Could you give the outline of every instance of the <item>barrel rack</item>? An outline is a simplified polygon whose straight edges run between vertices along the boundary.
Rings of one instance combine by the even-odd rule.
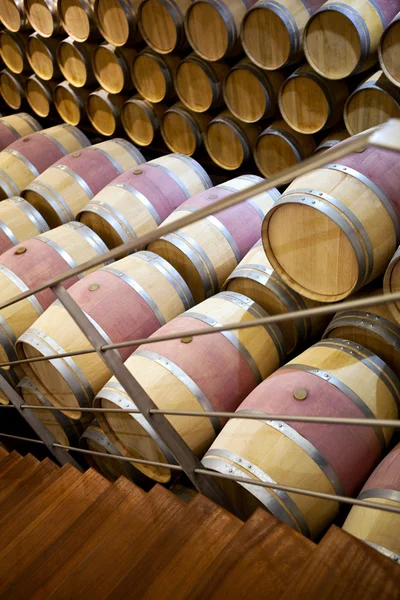
[[[159,409],[125,366],[116,348],[135,346],[149,342],[146,338],[109,345],[62,285],[63,281],[102,264],[106,260],[117,259],[148,244],[158,238],[275,187],[291,182],[294,178],[326,164],[326,157],[317,154],[292,168],[283,170],[277,175],[201,209],[114,249],[101,256],[90,260],[18,295],[0,305],[1,310],[45,289],[50,288],[91,344],[92,348],[67,353],[0,363],[0,369],[6,369],[15,365],[97,352],[132,400],[137,408],[79,408],[83,413],[116,412],[141,413],[169,449],[177,463],[171,464],[101,453],[59,444],[52,434],[33,413],[38,410],[50,410],[75,411],[77,407],[40,407],[27,404],[0,373],[0,388],[10,400],[10,404],[0,406],[3,410],[16,408],[38,436],[38,440],[0,433],[4,437],[9,437],[45,445],[60,464],[70,463],[81,469],[70,455],[70,451],[107,457],[130,462],[164,467],[185,473],[199,492],[233,512],[229,502],[213,478],[234,480],[238,482],[249,483],[248,478],[214,472],[203,467],[201,462],[189,448],[166,418],[166,414],[171,415],[271,420],[301,421],[305,422],[389,427],[400,430],[400,420],[387,420],[344,418],[305,417],[269,414],[263,414],[165,410]],[[330,163],[352,152],[363,152],[369,145],[400,152],[400,120],[391,120],[383,125],[355,136],[330,150]],[[311,316],[334,314],[337,310],[337,304],[327,304],[316,308],[256,319],[245,323],[233,323],[219,327],[181,332],[175,335],[151,336],[152,343],[173,339],[211,334],[217,332],[258,326]],[[400,514],[400,508],[362,500],[273,483],[251,480],[252,485],[286,491],[352,505],[363,506]],[[340,307],[344,310],[371,306],[371,298],[342,302]],[[373,304],[385,304],[400,300],[400,292],[380,296]],[[399,563],[400,557],[394,557]]]

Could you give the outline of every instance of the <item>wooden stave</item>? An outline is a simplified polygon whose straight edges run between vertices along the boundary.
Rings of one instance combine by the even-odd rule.
[[[26,113],[19,113],[0,118],[0,150],[4,149],[13,142],[22,137],[31,133],[34,133],[42,129],[41,125],[30,115]]]
[[[60,41],[57,48],[57,61],[60,72],[70,84],[77,88],[81,87],[90,86],[96,83],[96,78],[93,72],[92,65],[93,55],[96,47],[95,44],[87,43],[77,43],[71,36]],[[81,61],[85,66],[86,77],[84,82],[82,83],[72,76],[68,69],[66,69],[62,59],[62,49],[65,44],[73,48],[78,55]]]
[[[49,227],[43,218],[37,210],[22,198],[16,196],[3,200],[0,204],[0,254],[18,244],[49,230]]]
[[[31,109],[38,117],[45,118],[50,116],[54,113],[53,98],[53,94],[56,84],[55,82],[45,82],[37,77],[35,74],[28,77],[25,85],[26,93],[26,99]],[[46,103],[46,109],[42,110],[32,99],[29,94],[33,92],[41,94]]]
[[[129,66],[133,61],[136,54],[136,50],[132,48],[119,48],[107,43],[102,44],[97,46],[92,55],[92,67],[94,75],[98,83],[103,89],[112,94],[117,94],[123,91],[128,91],[134,89]],[[96,58],[101,51],[105,51],[114,58],[121,70],[123,78],[123,84],[114,89],[107,80],[102,75]],[[114,71],[117,66],[114,65]]]
[[[162,117],[167,108],[167,106],[161,103],[154,104],[146,100],[138,94],[128,99],[124,105],[121,114],[121,122],[125,132],[132,142],[141,146],[147,146],[151,144],[158,133],[160,129]],[[145,119],[149,122],[152,129],[152,136],[150,140],[140,137],[133,132],[129,125],[129,118],[127,115],[131,104],[136,105],[143,113]],[[135,119],[130,119],[132,125],[135,121]]]
[[[27,34],[19,34],[5,30],[0,33],[0,55],[6,67],[12,72],[17,74],[17,75],[25,71],[29,70],[29,64],[27,58],[26,46],[27,46]],[[21,62],[21,67],[18,69],[12,67],[12,62],[8,63],[6,59],[6,53],[2,49],[2,43],[6,37],[9,38],[16,48],[20,58]]]
[[[120,114],[124,104],[128,99],[127,95],[119,94],[110,94],[101,88],[98,88],[89,94],[86,101],[86,113],[91,124],[97,132],[106,137],[113,136],[120,126],[121,122]],[[102,103],[107,109],[113,120],[113,125],[111,125],[111,129],[105,129],[96,122],[95,118],[91,115],[90,106],[92,98],[100,99]]]
[[[174,153],[182,153],[191,156],[203,146],[205,133],[212,117],[207,113],[196,113],[186,108],[181,102],[177,102],[166,110],[163,115],[160,128],[161,134],[164,141],[168,148]],[[177,139],[171,138],[170,134],[175,131],[176,123],[168,132],[166,122],[174,115],[178,117],[182,120],[182,124],[186,127],[188,124],[188,129],[187,134],[190,134],[192,138],[191,144],[187,147],[185,142],[181,146],[179,134]]]
[[[141,94],[147,101],[158,103],[175,97],[175,91],[174,80],[176,71],[180,61],[180,59],[176,54],[166,55],[159,55],[147,46],[136,55],[131,65],[131,75],[133,83],[139,94]],[[142,57],[149,58],[156,64],[164,79],[165,87],[165,91],[160,92],[155,96],[150,96],[148,90],[144,90],[141,80],[138,77],[135,71],[135,66]]]
[[[389,293],[398,292],[400,288],[400,285],[396,283],[395,277],[400,268],[400,246],[394,254],[385,272],[383,282],[383,287],[384,293]],[[397,323],[400,324],[400,314],[399,301],[391,303],[387,305],[392,315]],[[393,277],[394,281],[391,281]]]
[[[396,86],[400,86],[400,80],[392,73],[391,69],[387,66],[385,55],[384,56],[385,51],[384,47],[387,40],[387,36],[391,34],[393,29],[399,27],[400,13],[398,13],[386,28],[381,37],[378,49],[378,55],[379,61],[381,68],[388,79]]]
[[[85,13],[88,21],[88,27],[89,31],[87,37],[81,37],[72,29],[68,25],[64,17],[63,4],[66,0],[57,0],[57,10],[60,20],[60,22],[67,35],[79,43],[83,43],[90,39],[98,39],[100,36],[95,19],[94,15],[93,6],[93,0],[80,0],[80,5],[82,9]]]
[[[14,74],[7,70],[8,69],[3,69],[0,73],[0,90],[2,98],[7,105],[11,108],[15,110],[19,110],[23,105],[25,98],[25,90],[24,86],[26,78],[23,74],[19,75]],[[17,103],[11,104],[11,100],[7,98],[2,88],[4,84],[3,82],[3,78],[7,78],[13,86],[19,97]]]
[[[123,46],[126,44],[131,44],[135,42],[140,42],[141,37],[138,31],[136,13],[137,7],[137,3],[126,0],[118,0],[119,7],[124,14],[128,30],[128,34],[125,39],[121,42],[111,38],[102,24],[99,15],[99,10],[100,0],[94,0],[93,9],[97,27],[100,33],[104,38],[108,42],[114,46],[118,47]]]
[[[27,59],[31,68],[36,75],[41,79],[48,81],[61,76],[61,72],[56,59],[56,54],[59,45],[58,40],[51,38],[41,38],[36,31],[29,36],[27,47]],[[31,51],[30,48],[31,40],[41,43],[43,48],[52,64],[52,72],[48,75],[44,76],[44,73],[39,70],[32,59]]]
[[[18,20],[19,22],[17,26],[13,26],[10,21],[4,18],[4,13],[0,12],[0,19],[5,28],[10,31],[16,33],[19,31],[23,31],[31,29],[29,22],[25,13],[23,0],[10,0],[14,9],[18,12],[19,17]]]
[[[143,12],[145,6],[150,0],[145,0],[139,4],[138,13],[138,26],[142,37],[146,44],[159,54],[169,54],[170,52],[186,50],[188,45],[184,28],[184,17],[187,9],[190,4],[190,1],[184,0],[175,1],[161,0],[160,2],[169,14],[175,24],[176,30],[176,41],[171,49],[165,49],[161,46],[157,46],[149,36],[144,25]]]
[[[179,63],[175,76],[175,90],[180,100],[186,107],[194,112],[204,112],[212,108],[217,108],[224,105],[224,101],[222,92],[223,88],[223,81],[229,72],[229,66],[221,60],[213,63],[208,62],[192,52]],[[208,107],[199,109],[193,103],[189,102],[183,93],[182,87],[179,83],[179,73],[187,63],[191,63],[197,66],[203,70],[208,78],[212,93],[212,97],[211,102]]]
[[[76,126],[83,122],[84,123],[87,119],[85,107],[88,95],[89,95],[90,91],[84,88],[75,88],[67,81],[62,81],[57,84],[54,90],[54,105],[60,117],[65,123]],[[57,99],[57,92],[61,89],[68,93],[75,102],[76,106],[79,111],[79,119],[73,121],[71,117],[67,117],[60,109],[59,102]]]
[[[38,26],[38,24],[32,21],[32,17],[30,17],[29,3],[30,1],[34,2],[36,0],[24,0],[24,10],[31,27],[44,38],[49,38],[55,35],[62,33],[62,28],[58,18],[57,7],[57,0],[40,0],[41,6],[45,5],[51,17],[52,21],[52,28],[51,33],[45,30]]]

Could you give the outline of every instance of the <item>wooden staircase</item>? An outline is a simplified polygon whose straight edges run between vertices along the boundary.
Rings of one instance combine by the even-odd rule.
[[[147,493],[122,477],[113,484],[91,469],[82,474],[69,465],[59,467],[47,458],[41,462],[29,455],[22,457],[14,451],[9,454],[0,446],[0,600],[51,599],[61,600],[143,598],[155,600],[252,599],[310,599],[392,600],[400,597],[400,566],[333,525],[317,546],[262,510],[257,510],[245,524],[199,493],[188,504],[158,484]]]

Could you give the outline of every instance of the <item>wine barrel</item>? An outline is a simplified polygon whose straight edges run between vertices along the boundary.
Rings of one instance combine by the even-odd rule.
[[[135,143],[141,146],[147,146],[151,144],[160,129],[162,117],[168,107],[161,103],[155,104],[147,101],[138,94],[128,99],[121,112],[121,121],[125,131],[129,138]]]
[[[260,0],[250,8],[243,19],[241,26],[241,40],[244,50],[253,63],[266,70],[275,70],[298,62],[303,55],[303,33],[305,25],[312,14],[323,4],[324,0]]]
[[[107,248],[98,236],[91,230],[80,223],[72,222],[25,241],[6,251],[0,256],[0,302],[6,302],[24,291],[48,280],[52,277],[107,252]],[[14,347],[17,339],[55,300],[54,292],[48,289],[1,310],[0,315],[0,362],[17,359]],[[77,277],[73,277],[63,282],[64,287],[67,288],[92,271],[90,270]]]
[[[191,0],[144,0],[139,4],[138,13],[138,23],[141,34],[146,43],[159,54],[168,54],[174,51],[185,50],[188,45],[184,28],[184,16],[186,11],[190,5]]]
[[[23,376],[23,372],[21,369],[19,374],[17,369],[7,368],[9,369],[0,369],[1,376],[5,378],[8,383],[15,389],[18,384],[20,380],[20,376]],[[0,389],[0,405],[7,405],[10,403],[9,399],[5,393]]]
[[[130,65],[132,64],[137,53],[135,49],[131,48],[117,48],[108,43],[104,43],[96,47],[93,56],[93,69],[95,77],[102,88],[112,94],[116,94],[124,90],[131,90],[133,86],[130,73]]]
[[[227,106],[234,116],[246,123],[253,123],[258,121],[263,118],[272,118],[277,111],[278,105],[278,92],[280,87],[284,81],[284,76],[278,72],[272,72],[268,73],[255,65],[248,59],[243,59],[232,68],[225,80],[223,90],[224,99]]]
[[[193,302],[189,289],[174,268],[161,258],[149,252],[139,252],[134,255],[122,259],[89,275],[68,290],[71,295],[108,343],[116,343],[149,336],[161,326],[192,306]],[[97,353],[57,359],[58,361],[24,364],[23,368],[27,374],[33,372],[42,385],[49,390],[56,406],[75,406],[77,411],[67,411],[70,418],[79,419],[82,414],[79,407],[91,407],[95,395],[111,376],[109,369]],[[92,348],[92,344],[81,331],[74,320],[60,303],[56,302],[50,307],[20,336],[16,346],[18,356],[27,358],[67,352],[77,348]],[[119,348],[120,356],[125,360],[136,347]]]
[[[316,145],[312,136],[303,134],[293,130],[284,120],[279,120],[274,122],[261,133],[256,142],[254,150],[254,159],[259,169],[264,176],[269,177],[300,162],[315,152]]]
[[[125,140],[117,138],[100,143],[70,154],[58,160],[27,186],[22,193],[23,197],[40,212],[52,228],[74,219],[79,211],[101,190],[114,179],[127,170],[136,167],[145,161],[144,157],[132,144]]]
[[[98,39],[100,36],[95,19],[93,7],[94,0],[58,0],[57,7],[60,22],[67,35],[76,41],[81,43],[85,42],[89,39]]]
[[[324,78],[313,70],[309,65],[302,65],[286,79],[279,92],[279,106],[282,116],[288,125],[296,131],[305,134],[313,134],[336,125],[341,121],[344,107],[349,94],[348,85],[343,81],[331,81]]]
[[[279,330],[274,324],[268,326],[218,333],[196,337],[184,337],[155,344],[151,340],[133,353],[124,364],[158,407],[166,410],[233,411],[255,386],[271,373],[278,368],[285,356],[284,343]],[[208,299],[162,327],[156,334],[175,334],[189,330],[207,329],[237,321],[250,322],[266,314],[259,306],[245,296],[229,292],[222,292]],[[174,457],[153,430],[137,414],[123,413],[98,413],[101,427],[122,454],[159,462],[176,463]],[[165,416],[195,454],[201,456],[221,429],[221,419],[211,417]],[[133,402],[116,379],[112,378],[99,393],[95,400],[95,407],[109,408],[133,406]],[[137,468],[155,481],[166,483],[172,474],[168,468],[137,464]]]
[[[147,100],[156,103],[175,97],[174,79],[180,60],[179,56],[174,54],[163,56],[157,54],[150,48],[147,47],[136,55],[131,66],[131,74],[133,82],[138,92]]]
[[[85,105],[90,91],[85,88],[76,88],[66,81],[63,81],[55,87],[54,94],[54,104],[60,116],[64,122],[74,126],[78,125],[82,122],[85,122],[87,118],[86,115]]]
[[[229,72],[229,67],[225,62],[221,61],[210,63],[193,53],[182,60],[178,66],[175,78],[175,86],[176,92],[179,98],[186,107],[195,112],[205,112],[211,108],[215,108],[223,105],[222,87],[223,81]]]
[[[400,537],[398,533],[398,515],[392,513],[360,506],[353,506],[343,526],[344,530],[357,537],[388,557],[400,564]],[[374,471],[367,481],[359,494],[358,499],[376,503],[386,506],[391,506],[400,509],[400,444],[398,444],[382,461]]]
[[[0,118],[0,151],[21,137],[34,133],[42,129],[41,125],[31,116],[26,113],[20,113]]]
[[[399,155],[387,150],[371,148],[361,153],[350,154],[335,164],[329,163],[323,167],[294,180],[285,191],[282,197],[271,209],[263,223],[262,234],[265,251],[272,266],[291,287],[304,296],[323,302],[332,302],[345,298],[384,272],[399,242],[399,227],[400,205],[398,193],[400,182]]]
[[[48,81],[60,77],[60,70],[56,58],[56,53],[58,45],[58,40],[51,38],[46,39],[40,37],[36,32],[29,36],[27,47],[27,58],[32,69],[39,78]]]
[[[398,52],[397,50],[400,37],[400,14],[399,12],[384,32],[381,38],[378,53],[380,65],[387,78],[393,83],[398,86],[400,86],[400,66],[398,60]]]
[[[91,144],[80,130],[72,126],[64,124],[59,125],[25,136],[9,145],[0,155],[0,199],[16,195],[52,164],[67,154],[81,149]]]
[[[25,75],[17,75],[5,69],[0,72],[0,94],[5,103],[11,108],[18,111],[22,106],[25,95],[25,91],[24,87],[26,79]]]
[[[58,18],[57,9],[57,0],[24,0],[25,13],[30,24],[35,31],[45,38],[49,38],[62,32],[62,28]]]
[[[383,287],[384,293],[398,293],[400,290],[400,247],[399,247],[392,258],[386,270],[384,277],[383,283]],[[388,305],[390,311],[393,316],[398,324],[400,324],[400,303],[399,301],[393,302]]]
[[[301,296],[289,287],[272,268],[266,256],[260,239],[246,255],[231,274],[227,278],[222,289],[242,294],[248,297],[258,304],[269,314],[273,315],[309,309],[314,307],[318,304]],[[328,321],[329,317],[305,317],[303,319],[289,320],[278,324],[284,337],[288,355],[296,348],[321,332]]]
[[[92,67],[92,62],[94,53],[97,47],[95,44],[85,43],[76,43],[73,38],[69,37],[59,42],[57,53],[57,58],[60,70],[67,81],[75,87],[80,88],[96,83],[96,79]]]
[[[27,34],[17,34],[6,30],[1,32],[0,37],[0,55],[7,68],[14,73],[19,74],[26,70],[29,70],[29,64],[26,56]]]
[[[248,200],[164,236],[148,245],[148,249],[161,256],[176,268],[187,283],[197,303],[218,292],[229,275],[236,267],[258,238],[263,218],[273,204],[281,196],[277,189],[273,189],[257,195]],[[195,195],[178,207],[162,224],[167,224],[184,217],[195,211],[208,206],[219,200],[239,191],[249,188],[262,181],[262,178],[254,175],[243,175]]]
[[[238,119],[228,110],[224,110],[209,123],[205,137],[204,143],[207,151],[212,160],[219,166],[227,170],[235,170],[250,159],[256,141],[261,131],[259,124],[255,124],[243,123]]]
[[[166,110],[162,118],[161,125],[161,134],[164,141],[168,148],[173,152],[180,153],[191,156],[200,149],[203,144],[204,137],[207,127],[211,120],[211,116],[207,113],[196,113],[187,109],[180,101]]]
[[[240,25],[248,9],[254,5],[257,0],[230,0],[226,3],[215,0],[197,0],[190,4],[186,11],[185,18],[185,29],[188,40],[194,51],[207,61],[218,61],[226,55],[230,56],[240,54],[241,46],[239,38]]]
[[[43,81],[35,75],[32,75],[27,79],[25,88],[27,101],[30,107],[35,114],[43,118],[47,117],[52,113],[54,113],[53,106],[53,91],[56,85],[54,81],[48,82]]]
[[[375,126],[385,122],[391,118],[400,118],[400,89],[389,81],[382,71],[378,71],[371,76],[355,89],[348,99],[346,103],[343,115],[346,127],[350,135],[354,135]]]
[[[113,248],[155,229],[166,219],[171,212],[192,196],[211,187],[212,183],[204,169],[195,160],[183,155],[171,154],[151,161],[121,175],[102,190],[78,215],[78,219],[96,232],[104,241],[109,248]]]
[[[0,203],[0,254],[17,244],[45,232],[49,230],[49,227],[38,211],[26,201],[23,198],[15,196],[4,200]]]
[[[304,51],[308,61],[315,71],[329,79],[341,79],[365,70],[373,65],[376,61],[376,54],[381,36],[389,23],[400,9],[400,0],[367,0],[361,3],[356,0],[343,0],[339,3],[334,0],[327,0],[308,21],[304,31]]]
[[[98,29],[105,40],[114,46],[123,46],[129,43],[134,43],[140,41],[141,37],[137,29],[137,21],[136,17],[138,6],[141,0],[94,0],[94,11]]]
[[[339,129],[341,130],[336,130],[327,135],[323,140],[318,146],[314,152],[317,153],[327,150],[349,137],[349,135],[346,129]]]
[[[127,95],[117,94],[111,94],[100,88],[96,89],[87,96],[86,107],[87,115],[93,127],[101,134],[108,137],[113,135],[120,125],[120,113],[125,103],[128,99]]]
[[[12,32],[24,31],[31,28],[25,13],[23,0],[3,0],[0,4],[0,20],[6,29]]]
[[[393,429],[376,426],[357,426],[276,420],[248,420],[236,418],[229,421],[204,457],[203,465],[217,472],[231,474],[249,479],[249,484],[216,479],[244,517],[249,516],[257,506],[263,506],[276,517],[305,535],[315,538],[333,521],[338,511],[338,503],[314,497],[252,486],[250,481],[254,479],[331,494],[351,496],[356,494],[375,466],[391,438]],[[285,365],[255,389],[238,408],[237,412],[268,414],[311,416],[319,415],[329,418],[345,417],[378,419],[397,418],[400,394],[400,382],[387,365],[367,349],[345,340],[331,338],[316,344]]]

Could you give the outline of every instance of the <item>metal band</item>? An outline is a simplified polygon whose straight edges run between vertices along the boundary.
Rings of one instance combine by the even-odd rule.
[[[75,231],[88,242],[89,245],[95,250],[98,255],[101,255],[109,250],[106,245],[100,237],[89,227],[80,222],[72,221],[65,224],[65,226]],[[112,263],[113,259],[110,260],[103,263],[105,265]],[[84,276],[85,272],[81,275]]]
[[[78,266],[77,265],[71,256],[60,246],[53,240],[42,235],[39,239],[43,243],[47,244],[60,255],[63,260],[68,264],[70,268],[74,268]],[[80,280],[84,275],[83,273],[77,276]]]
[[[199,126],[199,124],[196,120],[184,106],[179,106],[175,108],[171,106],[164,114],[164,116],[171,113],[177,115],[182,118],[189,124],[190,128],[195,140],[195,150],[197,150],[202,143],[203,138],[203,134]],[[161,122],[161,128],[163,132],[164,136],[164,142],[168,145],[165,133],[164,131],[163,122]],[[169,148],[173,151],[173,147]]]
[[[254,64],[248,59],[244,59],[235,65],[231,70],[229,74],[233,72],[242,70],[247,71],[253,75],[261,85],[261,87],[265,102],[265,109],[262,118],[264,118],[271,114],[271,110],[273,109],[273,105],[272,100],[276,95],[270,81],[266,75],[264,70],[262,71]],[[230,110],[230,102],[228,105],[227,99],[225,99],[226,105]]]
[[[394,101],[398,108],[400,108],[400,91],[392,83],[378,80],[381,78],[379,78],[373,82],[366,82],[362,84],[358,87],[354,91],[348,98],[345,105],[348,105],[353,97],[364,90],[369,89],[380,91],[382,91],[389,95]]]
[[[377,2],[375,1],[377,0],[368,0],[369,2],[374,8],[378,14],[382,22],[383,29],[386,29],[389,23],[385,17],[383,12],[382,12],[381,8]]]
[[[328,108],[328,112],[326,120],[322,128],[329,127],[331,120],[334,115],[334,111],[337,103],[335,95],[333,92],[331,87],[327,84],[325,79],[314,71],[297,72],[296,70],[286,81],[286,83],[295,79],[302,78],[311,80],[314,83],[321,89],[327,101]]]
[[[85,430],[80,439],[80,441],[85,440],[91,440],[98,444],[102,447],[110,454],[121,456],[121,454],[105,434],[95,430],[89,428]],[[93,456],[93,460],[97,457]]]
[[[336,145],[342,141],[344,140],[327,140],[319,145],[316,149],[314,153],[321,151],[325,149],[328,149]]]
[[[212,67],[212,63],[206,61],[198,56],[194,54],[183,59],[178,68],[186,63],[190,63],[194,64],[202,69],[205,73],[209,80],[210,85],[212,93],[212,101],[210,107],[218,98],[221,92],[222,85],[220,80],[217,74]],[[178,94],[181,100],[183,101],[180,95]]]
[[[147,164],[158,168],[164,171],[179,187],[186,197],[188,200],[192,195],[183,183],[175,173],[163,165],[156,163],[157,159],[150,161]],[[175,155],[173,156],[179,156],[180,158],[180,155],[173,154]]]
[[[74,219],[74,215],[69,206],[58,191],[45,182],[40,180],[35,180],[24,188],[23,194],[26,195],[26,192],[30,191],[37,194],[46,201],[56,214],[60,220],[62,224]]]
[[[180,159],[184,163],[193,170],[199,178],[204,188],[205,189],[209,189],[213,185],[211,180],[207,173],[201,165],[193,158],[183,154],[175,153],[174,152],[173,156]],[[154,161],[150,161],[152,165]],[[194,194],[190,194],[189,197],[193,195]]]
[[[0,273],[4,274],[22,293],[29,290],[28,286],[18,277],[15,273],[5,266],[0,264]],[[35,295],[30,295],[27,299],[32,306],[35,311],[40,316],[44,311],[41,305],[37,299]]]
[[[90,148],[102,155],[109,161],[119,174],[121,174],[124,172],[120,165],[119,164],[111,154],[111,153],[107,152],[100,148],[95,146],[93,146]]]
[[[96,329],[104,339],[107,344],[111,345],[113,342],[111,339],[104,330],[89,314],[84,311],[82,311],[91,323]],[[62,306],[61,302],[58,299],[55,304],[59,303],[60,306]],[[117,350],[118,349],[114,349],[114,351]]]
[[[22,204],[21,209],[24,213],[34,225],[40,233],[44,233],[44,232],[49,230],[49,227],[44,219],[40,213],[28,202],[21,198],[14,198],[12,197],[8,200],[15,205]]]
[[[220,116],[222,117],[217,117],[210,122],[209,126],[216,123],[219,123],[230,126],[235,132],[242,147],[243,153],[243,161],[245,161],[250,157],[251,149],[251,144],[246,132],[241,126],[240,121],[232,117],[226,115]]]
[[[139,294],[153,312],[161,326],[167,323],[162,313],[159,308],[155,302],[144,288],[138,283],[126,274],[123,272],[112,267],[106,267],[102,269],[102,270],[110,273],[119,278],[129,285],[137,294]],[[112,344],[111,340],[109,343]]]
[[[137,237],[135,232],[129,223],[128,223],[123,215],[113,207],[101,201],[92,200],[79,214],[77,218],[81,218],[83,214],[90,212],[96,214],[107,222],[119,236],[123,244]]]
[[[382,554],[398,563],[400,563],[400,555],[381,546],[372,542],[365,540],[360,540],[362,541]]]
[[[14,333],[7,322],[0,313],[0,343],[7,356],[10,360],[17,360],[17,355],[15,350],[15,346],[17,339]]]
[[[0,186],[3,191],[7,197],[13,196],[14,195],[18,195],[20,191],[19,187],[16,184],[11,178],[6,171],[0,168],[0,175],[2,179],[0,182]]]
[[[58,149],[59,149],[63,156],[67,155],[68,153],[67,149],[54,137],[50,135],[48,135],[45,131],[47,130],[42,130],[37,133],[42,136],[49,140],[56,145]],[[63,126],[68,124],[64,124],[63,123],[62,127],[65,127]],[[51,96],[50,99],[51,101]]]
[[[260,501],[263,506],[272,514],[281,521],[296,530],[299,529],[305,536],[310,537],[310,531],[306,519],[288,493],[282,490],[272,490],[273,492],[287,508],[288,512],[285,509],[271,493],[269,489],[241,482],[237,482]],[[240,477],[252,479],[251,474],[260,481],[273,484],[278,482],[275,481],[257,466],[246,459],[232,452],[221,449],[210,449],[205,455],[202,462],[205,466],[215,471]],[[224,460],[213,459],[215,455],[232,462],[227,464]],[[239,468],[234,467],[231,463],[237,464]]]
[[[19,116],[23,118],[25,121],[29,123],[34,130],[34,132],[37,132],[41,130],[41,126],[36,119],[35,119],[30,115],[27,113],[20,113]]]
[[[13,245],[15,245],[19,243],[19,241],[14,234],[11,229],[7,226],[5,222],[1,221],[0,222],[0,228],[9,239]]]
[[[370,498],[384,499],[400,503],[400,490],[398,490],[387,488],[377,488],[373,489],[369,489],[364,491],[359,494],[358,499],[362,500]]]
[[[221,0],[210,0],[210,4],[217,10],[220,16],[223,21],[226,28],[227,38],[227,50],[229,50],[233,47],[238,35],[236,24],[231,11],[227,5]],[[195,47],[192,43],[191,37],[189,33],[189,29],[187,24],[190,11],[190,6],[185,15],[186,34],[190,44]],[[245,2],[242,3],[246,6]]]
[[[20,160],[31,172],[34,176],[35,178],[39,176],[40,174],[36,167],[21,153],[18,151],[12,148],[8,147],[3,150],[3,152],[7,152],[7,153],[11,154]],[[42,134],[42,132],[38,132],[38,134]]]
[[[138,190],[133,186],[127,183],[113,183],[107,187],[113,186],[124,189],[133,195],[144,205],[151,215],[158,226],[162,223],[162,219],[153,205],[143,193]]]
[[[197,400],[205,412],[214,412],[214,408],[211,402],[198,385],[188,374],[175,363],[159,354],[153,351],[143,349],[139,349],[134,352],[134,356],[141,356],[155,362],[163,367],[175,376],[190,392]],[[222,428],[220,421],[217,417],[203,417],[209,419],[216,435],[218,435]]]
[[[296,21],[290,11],[286,7],[279,3],[272,0],[258,2],[251,10],[255,10],[258,8],[266,8],[277,15],[283,22],[289,34],[289,56],[288,61],[284,64],[292,64],[293,62],[297,62],[301,44],[301,38]]]
[[[131,104],[135,105],[137,107],[144,112],[144,113],[149,120],[153,129],[151,142],[153,140],[155,135],[160,126],[160,120],[156,114],[152,109],[149,102],[147,100],[133,97],[128,100],[124,105],[124,109],[121,113],[121,119],[125,130],[129,137],[135,141],[135,137],[132,132],[129,131],[127,125],[125,121],[124,113],[125,107]],[[139,141],[134,143],[140,143]]]
[[[75,180],[83,189],[87,196],[88,196],[89,200],[93,198],[94,194],[89,186],[86,181],[71,168],[62,164],[57,165],[53,165],[55,169],[59,169],[65,172]]]
[[[328,334],[337,327],[343,327],[352,326],[375,333],[398,352],[400,351],[400,327],[394,324],[383,317],[377,315],[354,310],[356,311],[337,313],[326,329],[323,337],[330,337]]]
[[[1,118],[0,121],[1,125],[3,125],[14,135],[16,140],[20,138],[21,138],[21,136],[13,126],[8,122],[7,122],[5,118]],[[21,114],[18,116],[22,117],[23,115]]]
[[[115,138],[111,141],[122,147],[136,160],[138,165],[142,164],[146,162],[145,158],[139,150],[132,144],[126,140],[122,138]],[[121,169],[121,173],[125,171],[121,167],[117,167]],[[98,150],[97,147],[92,146],[93,149]],[[112,156],[111,158],[113,160],[114,160]],[[108,158],[110,158],[108,155],[107,154]]]
[[[271,126],[271,128],[267,128],[260,137],[262,137],[265,135],[274,135],[283,139],[291,148],[296,158],[297,162],[301,162],[305,157],[303,153],[303,150],[297,139],[293,134],[286,130],[275,126]]]

